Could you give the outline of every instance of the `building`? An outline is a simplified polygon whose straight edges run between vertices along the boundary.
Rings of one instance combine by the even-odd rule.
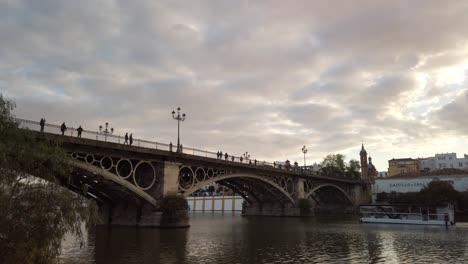
[[[417,174],[420,172],[419,167],[419,160],[417,159],[407,158],[404,158],[400,159],[393,159],[389,160],[388,177],[392,177],[404,174]]]
[[[317,172],[321,170],[321,165],[316,163],[316,162],[312,165],[308,165],[304,167],[305,166],[301,166],[299,167],[304,168],[311,171]]]
[[[421,171],[425,171],[427,172],[444,169],[459,169],[468,170],[468,155],[465,153],[463,158],[457,158],[456,153],[447,153],[443,154],[437,154],[433,157],[423,158],[419,159],[420,163],[420,167]]]
[[[382,172],[378,172],[377,178],[384,178],[388,177],[388,172],[386,171],[380,171]]]
[[[361,175],[361,179],[369,182],[374,183],[375,179],[378,174],[377,170],[373,164],[372,163],[372,159],[371,157],[367,158],[367,152],[365,149],[363,143],[362,146],[360,153]]]
[[[374,194],[381,193],[389,193],[394,192],[399,193],[418,192],[425,186],[432,181],[449,181],[454,187],[454,189],[460,192],[468,192],[468,173],[464,173],[466,174],[452,175],[426,176],[406,177],[380,178],[376,179],[373,190],[374,190]]]

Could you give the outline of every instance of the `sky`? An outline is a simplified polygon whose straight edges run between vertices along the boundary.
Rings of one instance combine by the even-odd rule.
[[[226,152],[237,156],[248,151],[253,159],[303,162],[302,146],[308,147],[307,163],[320,162],[327,154],[342,153],[349,159],[358,159],[362,142],[379,171],[387,171],[389,159],[432,156],[436,153],[456,152],[460,156],[467,152],[468,110],[468,1],[310,1],[221,1],[184,1],[46,0],[0,0],[0,94],[16,103],[15,116],[36,121],[43,117],[50,123],[60,124],[65,121],[70,127],[81,125],[88,130],[98,130],[99,125],[109,122],[117,134],[133,133],[134,137],[168,143],[177,141],[177,123],[170,113],[179,106],[188,117],[181,125],[181,141],[184,146]]]

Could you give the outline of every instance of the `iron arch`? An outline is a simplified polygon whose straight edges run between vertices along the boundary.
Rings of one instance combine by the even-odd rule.
[[[305,197],[309,197],[313,194],[319,189],[323,188],[324,187],[332,187],[340,191],[347,199],[350,203],[350,204],[354,205],[354,202],[348,194],[343,189],[336,185],[327,183],[325,184],[321,184],[315,187],[310,191],[307,193]]]
[[[124,179],[106,170],[81,161],[75,160],[71,160],[71,165],[84,170],[95,173],[112,182],[116,183],[130,191],[132,193],[154,206],[156,206],[156,200],[148,194],[136,186],[132,184]]]
[[[232,174],[226,174],[211,178],[192,186],[192,187],[186,190],[183,194],[184,197],[188,197],[191,194],[205,186],[215,182],[234,178],[249,178],[258,180],[268,184],[273,187],[280,192],[294,205],[296,204],[296,203],[289,193],[288,193],[274,182],[264,177],[257,175],[253,174],[239,173],[236,173]]]

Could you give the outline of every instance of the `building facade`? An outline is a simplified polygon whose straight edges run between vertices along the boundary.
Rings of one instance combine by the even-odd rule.
[[[380,173],[379,171],[377,177],[380,178],[384,178],[388,177],[388,172],[386,171],[381,171]]]
[[[389,160],[388,177],[392,177],[400,175],[409,174],[419,173],[420,169],[419,168],[419,160],[417,159],[407,158],[403,158],[401,159],[393,159]]]
[[[447,153],[443,154],[437,154],[433,157],[424,158],[420,159],[420,167],[421,171],[432,171],[444,169],[457,169],[468,170],[468,155],[465,153],[463,158],[457,158],[456,153]]]
[[[428,184],[432,181],[447,181],[453,185],[454,189],[460,192],[468,192],[468,172],[467,174],[453,175],[424,176],[408,177],[402,177],[378,178],[376,179],[372,189],[372,201],[376,203],[377,195],[382,193],[386,193],[388,194],[394,192],[399,193],[418,192]]]

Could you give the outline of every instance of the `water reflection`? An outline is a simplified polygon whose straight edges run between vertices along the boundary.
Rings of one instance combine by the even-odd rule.
[[[468,240],[468,225],[459,222],[455,228],[388,225],[358,224],[356,217],[342,216],[335,216],[308,218],[244,218],[236,214],[206,213],[197,213],[191,216],[191,227],[187,229],[162,229],[112,228],[100,227],[90,231],[87,246],[81,249],[71,246],[64,246],[63,258],[74,260],[79,263],[323,263],[327,262],[340,263],[413,263],[417,262],[450,263],[462,263],[466,261]]]

